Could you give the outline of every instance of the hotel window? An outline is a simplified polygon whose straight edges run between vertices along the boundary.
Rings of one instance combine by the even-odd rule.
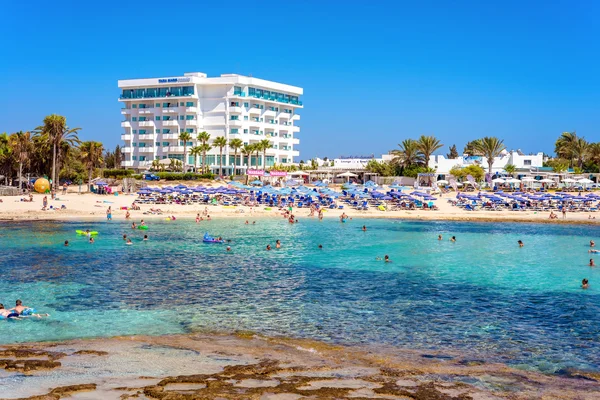
[[[194,129],[192,128],[188,128],[187,130],[186,128],[186,132],[190,133],[194,133]]]
[[[171,119],[171,117],[169,116],[163,116],[163,121],[167,121]]]
[[[146,161],[146,156],[140,156],[139,159],[141,161]]]
[[[139,130],[139,134],[146,134],[146,130]]]
[[[193,146],[193,142],[189,141],[186,146]],[[182,141],[180,141],[179,144],[180,146],[184,146],[184,142]]]
[[[179,105],[180,106],[184,106],[184,102],[180,102]]]
[[[164,155],[163,154],[162,159],[167,159],[167,157],[168,156]]]
[[[186,115],[186,118],[184,119],[189,120],[194,120],[195,118],[195,116],[193,115]]]
[[[230,120],[239,120],[239,116],[235,115],[231,115],[230,118]]]
[[[137,130],[132,130],[133,134],[136,134],[137,132]]]
[[[160,103],[156,103],[155,106],[156,107],[160,108],[158,107],[160,107]]]
[[[532,164],[532,160],[524,160],[524,165],[527,166],[531,166]]]
[[[249,95],[252,95],[250,96],[254,95],[256,91],[255,88],[249,88]]]
[[[142,122],[146,121],[146,117],[139,117],[139,121]]]
[[[248,129],[244,129],[243,132],[245,134],[249,133],[248,132]]]
[[[164,134],[168,134],[170,133],[170,129],[163,129],[162,133]]]
[[[132,156],[132,160],[135,161],[137,160],[137,156]]]
[[[194,102],[186,102],[186,107],[194,107]]]
[[[244,107],[248,108],[249,107],[249,103],[248,102],[244,102]]]
[[[164,147],[168,147],[169,146],[169,142],[162,142],[162,146]]]
[[[155,160],[159,160],[160,158],[161,157],[157,155],[156,157],[155,155]]]
[[[180,120],[184,120],[184,116],[182,115],[180,115],[179,118]]]
[[[137,147],[137,143],[133,142],[132,145],[133,147]]]
[[[132,108],[137,108],[137,105],[136,104],[132,104]]]
[[[160,147],[161,143],[162,142],[155,142],[155,146],[158,147]]]
[[[238,134],[239,132],[240,131],[236,128],[234,128],[230,130],[230,133],[233,134]]]
[[[137,121],[137,117],[132,117],[132,121]]]
[[[247,121],[248,121],[248,116],[244,116],[244,120]]]
[[[160,116],[156,116],[155,119],[156,121],[160,121]]]
[[[282,158],[281,161],[283,163],[287,163],[287,159],[286,158]]]
[[[141,147],[146,147],[146,144],[141,142],[138,144],[138,147],[143,148]]]

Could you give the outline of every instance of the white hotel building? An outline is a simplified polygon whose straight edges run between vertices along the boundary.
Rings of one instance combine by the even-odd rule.
[[[197,133],[205,131],[210,134],[210,143],[213,147],[207,154],[206,163],[213,172],[218,172],[220,149],[211,144],[215,138],[223,136],[228,140],[238,137],[245,144],[252,144],[267,139],[271,142],[271,148],[266,151],[266,167],[275,163],[290,164],[300,153],[293,148],[299,144],[298,134],[300,129],[297,122],[301,119],[297,112],[303,107],[300,97],[303,93],[302,88],[234,74],[224,74],[219,77],[207,77],[205,73],[193,72],[180,77],[119,80],[118,85],[122,91],[119,100],[123,106],[120,113],[125,117],[121,124],[124,129],[122,136],[124,160],[121,166],[138,170],[144,170],[150,167],[153,161],[173,158],[184,161],[184,143],[178,139],[181,132],[188,131],[192,138],[187,144],[188,159],[186,164],[188,169],[201,164],[201,155],[197,157],[197,165],[194,157],[190,155],[191,148],[198,145]],[[246,168],[263,167],[263,154],[261,150],[257,161],[255,154],[248,160],[240,156],[240,149],[234,162],[234,150],[228,146],[223,149],[223,175],[233,174],[234,163],[237,173],[243,173]]]

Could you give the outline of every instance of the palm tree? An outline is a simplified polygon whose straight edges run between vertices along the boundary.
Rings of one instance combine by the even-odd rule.
[[[271,148],[271,142],[267,139],[262,139],[258,144],[257,148],[263,151],[263,169],[266,169],[266,154],[267,150]]]
[[[219,176],[222,176],[222,160],[223,148],[228,145],[227,144],[227,139],[223,136],[219,136],[213,141],[213,145],[219,147],[220,154],[219,163]]]
[[[103,151],[103,147],[102,143],[97,142],[93,141],[87,141],[80,144],[81,157],[83,164],[87,167],[88,171],[88,191],[91,191],[91,182],[94,168],[98,167],[103,161],[102,157]]]
[[[252,144],[244,144],[244,145],[241,150],[242,155],[246,156],[246,161],[247,167],[251,167],[251,156],[254,151],[254,145]],[[242,163],[243,165],[243,161],[242,159]]]
[[[418,163],[421,159],[416,141],[412,139],[407,139],[398,144],[399,148],[398,150],[392,150],[390,153],[395,157],[392,159],[392,163],[401,167],[406,168],[414,165]]]
[[[173,171],[177,171],[183,166],[182,161],[174,158],[171,158],[169,168]]]
[[[56,165],[58,156],[57,152],[61,143],[65,142],[72,146],[80,143],[76,133],[82,128],[68,128],[66,124],[66,118],[63,116],[52,114],[44,118],[43,125],[36,128],[36,131],[43,135],[51,145],[53,150],[52,167],[52,178],[53,186],[56,187],[58,183],[56,179]]]
[[[22,172],[23,164],[28,162],[29,158],[29,153],[32,147],[31,134],[32,133],[20,131],[13,134],[9,136],[9,144],[11,147],[19,165],[19,170],[18,174],[19,180],[19,191],[22,187]]]
[[[429,136],[421,135],[417,142],[417,147],[422,156],[424,160],[425,167],[428,167],[429,160],[431,155],[436,151],[443,147],[443,145],[438,139],[433,136]]]
[[[477,149],[478,148],[479,138],[475,140],[471,141],[466,144],[463,150],[463,154],[465,154],[469,156],[479,156],[481,155]]]
[[[576,132],[563,132],[560,136],[555,143],[555,152],[559,158],[563,158],[569,160],[570,162],[569,166],[572,167],[573,166],[574,152],[573,147],[578,138]]]
[[[487,158],[488,166],[490,175],[492,172],[492,167],[494,162],[494,158],[499,156],[505,148],[503,141],[495,137],[485,137],[478,140],[475,145],[475,149]]]
[[[588,156],[590,161],[597,165],[600,165],[600,142],[598,143],[590,143],[589,145]]]
[[[182,131],[179,136],[179,141],[183,141],[184,151],[184,158],[183,162],[184,172],[186,172],[187,158],[187,145],[188,141],[190,141],[192,137],[191,137],[190,133],[186,132],[187,131]]]
[[[512,164],[506,164],[504,168],[504,171],[511,176],[514,174],[516,170],[516,166]]]
[[[8,185],[9,183],[9,176],[12,176],[12,169],[14,162],[14,154],[10,144],[9,136],[5,132],[0,135],[0,169],[3,173],[5,178],[5,184]]]
[[[205,171],[206,159],[206,152],[210,150],[212,148],[207,144],[210,139],[210,134],[205,131],[198,133],[197,139],[202,145],[203,158],[202,161],[202,173],[206,172]]]
[[[190,149],[190,153],[193,157],[194,155],[194,170],[197,171],[197,168],[196,168],[198,164],[197,161],[198,156],[202,153],[200,146],[195,146]]]
[[[237,154],[238,152],[243,146],[244,145],[242,140],[238,138],[234,138],[236,139],[230,139],[229,142],[229,147],[234,150],[234,170],[233,172],[235,176],[236,174],[236,170],[235,170]],[[240,159],[240,165],[244,163]]]
[[[208,169],[206,163],[206,153],[212,149],[211,145],[207,143],[204,143],[199,145],[200,151],[203,156],[202,161],[202,169],[203,173],[207,173]]]
[[[584,160],[587,156],[590,149],[590,145],[585,139],[581,137],[582,138],[578,138],[572,143],[571,148],[572,155],[575,160],[577,160],[577,166],[582,169]]]
[[[158,171],[160,168],[160,164],[161,166],[160,160],[156,159],[154,160],[153,160],[151,165],[153,170],[154,170]]]
[[[254,152],[256,153],[256,167],[258,170],[259,166],[259,154],[262,149],[260,143],[261,142],[253,144],[252,144]]]

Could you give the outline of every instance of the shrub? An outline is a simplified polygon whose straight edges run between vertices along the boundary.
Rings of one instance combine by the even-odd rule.
[[[124,177],[128,177],[132,175],[136,171],[129,169],[105,169],[103,172],[103,176],[106,178],[113,178],[120,179]]]

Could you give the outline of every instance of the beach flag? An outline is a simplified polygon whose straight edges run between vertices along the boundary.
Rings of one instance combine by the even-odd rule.
[[[471,174],[467,175],[467,180],[471,183],[476,187],[476,183],[474,178],[473,178]]]
[[[456,181],[454,177],[451,177],[447,180],[449,181],[449,185],[453,188],[455,192],[458,192],[458,187]]]

